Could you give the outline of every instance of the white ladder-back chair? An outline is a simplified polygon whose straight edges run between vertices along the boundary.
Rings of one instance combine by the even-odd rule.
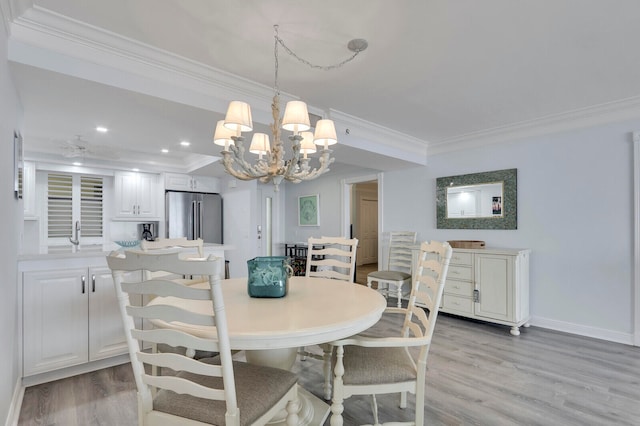
[[[377,282],[377,289],[388,298],[390,294],[394,293],[397,298],[397,307],[401,307],[401,303],[404,283],[411,284],[411,278],[412,250],[416,244],[417,232],[398,231],[394,232],[390,232],[388,258],[386,268],[372,272],[367,275],[367,284],[370,288],[373,282]]]
[[[324,237],[318,238],[310,237],[308,243],[306,269],[306,276],[311,277],[329,278],[353,283],[355,278],[355,266],[358,242],[358,239],[350,239],[339,237]],[[324,363],[323,367],[324,371],[324,396],[327,401],[331,398],[331,361],[332,347],[326,343],[319,345],[323,350],[322,359]],[[316,359],[321,357],[307,351],[302,347],[300,352],[304,361],[308,355]]]
[[[137,389],[138,403],[138,422],[140,426],[169,425],[264,425],[280,411],[286,409],[288,426],[298,423],[297,377],[288,371],[233,361],[231,351],[221,286],[222,260],[212,256],[208,258],[186,259],[178,253],[146,253],[142,251],[112,252],[106,259],[112,272],[127,339]],[[185,347],[219,353],[218,357],[196,360],[179,353],[150,353],[141,351],[141,341]],[[208,277],[209,288],[195,288],[162,278],[149,278],[143,271],[166,271],[181,275],[199,275]],[[203,314],[158,302],[162,296],[211,303],[211,314]],[[133,306],[129,303],[131,295],[155,296],[154,305]],[[172,328],[143,329],[141,319],[172,323]],[[204,337],[195,334],[195,326],[211,326],[211,331]],[[141,281],[125,282],[124,276],[131,277],[131,271],[140,271]],[[170,371],[161,375],[148,374],[144,366],[159,367],[158,371]]]
[[[202,239],[190,240],[184,237],[173,238],[157,239],[154,241],[141,241],[140,246],[141,250],[147,252],[165,253],[171,251],[176,251],[190,257],[204,257],[204,244]],[[147,279],[162,277],[165,279],[171,279],[181,284],[190,285],[206,282],[208,277],[189,275],[178,275],[172,274],[166,271],[158,271],[153,273],[146,271],[143,273],[148,274]],[[167,345],[161,344],[159,345],[153,345],[152,352],[180,352],[197,359],[215,356],[215,353],[204,351],[196,351],[190,348],[178,347],[171,347]],[[158,372],[154,370],[154,375]]]
[[[140,244],[141,251],[156,251],[160,250],[165,251],[172,250],[179,251],[193,257],[204,257],[204,244],[203,239],[189,240],[185,237],[176,238],[158,239],[154,241],[149,241],[143,240]],[[190,276],[185,276],[183,277],[175,277],[178,279],[182,279],[181,283],[190,285],[206,281],[206,277]],[[157,275],[162,275],[164,272],[158,272]]]
[[[306,268],[306,276],[311,277],[318,277],[335,279],[350,282],[354,282],[355,274],[355,267],[358,239],[350,239],[339,237],[326,237],[316,238],[312,237],[308,239],[308,244]]]
[[[174,238],[158,239],[154,241],[141,240],[140,247],[143,251],[174,248],[184,249],[184,251],[188,251],[187,249],[192,249],[197,253],[199,257],[204,257],[204,243],[202,239],[189,240],[185,237],[178,238]]]
[[[331,343],[335,348],[333,393],[330,425],[335,426],[343,425],[342,413],[344,409],[343,403],[345,399],[353,395],[372,395],[374,425],[380,425],[377,410],[376,394],[400,393],[400,408],[407,408],[407,392],[415,393],[416,405],[415,420],[410,422],[393,422],[388,424],[398,425],[402,424],[423,426],[426,371],[427,358],[441,301],[452,250],[448,243],[432,242],[423,242],[421,246],[417,272],[406,308],[391,307],[386,309],[385,314],[401,314],[404,318],[402,325],[394,336],[376,336],[367,332]]]

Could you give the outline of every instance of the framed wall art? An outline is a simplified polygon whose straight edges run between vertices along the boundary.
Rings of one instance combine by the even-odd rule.
[[[311,195],[302,196],[298,197],[298,226],[319,226],[319,194]]]

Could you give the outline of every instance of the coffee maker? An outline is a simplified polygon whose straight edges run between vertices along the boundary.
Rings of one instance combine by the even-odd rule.
[[[140,237],[141,240],[152,241],[156,240],[156,233],[155,224],[153,223],[140,223],[142,224],[138,224],[138,229]]]

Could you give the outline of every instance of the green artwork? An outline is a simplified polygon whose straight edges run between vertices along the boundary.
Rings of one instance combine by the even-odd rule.
[[[299,221],[299,226],[319,226],[319,212],[318,195],[310,195],[306,196],[300,196],[298,199],[299,215],[298,213]]]

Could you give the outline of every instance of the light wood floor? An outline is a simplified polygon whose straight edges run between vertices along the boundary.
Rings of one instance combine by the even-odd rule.
[[[428,362],[426,406],[426,425],[640,425],[640,348],[555,332],[533,327],[523,330],[520,336],[512,337],[507,328],[443,315],[439,316]],[[130,364],[28,388],[25,393],[19,425],[93,426],[127,426],[136,424],[136,400]],[[322,390],[321,362],[310,358],[305,361],[297,361],[295,367],[305,388],[319,396]],[[345,401],[345,426],[372,422],[369,397],[352,397]],[[397,409],[397,395],[378,396],[381,421],[410,419],[415,400],[410,396],[408,409]],[[386,328],[390,324],[383,321],[378,326]]]
[[[356,266],[355,281],[357,283],[367,285],[367,277],[368,273],[378,270],[378,263],[374,263],[372,264],[368,264],[360,265]]]

